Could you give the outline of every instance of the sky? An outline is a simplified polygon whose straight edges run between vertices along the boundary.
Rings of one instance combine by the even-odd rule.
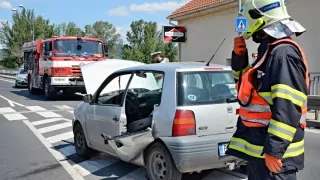
[[[142,19],[146,21],[154,21],[158,23],[160,28],[163,25],[168,25],[168,20],[165,18],[175,10],[191,0],[0,0],[0,21],[7,21],[10,23],[12,19],[12,7],[21,10],[18,5],[21,4],[27,9],[33,9],[37,15],[41,15],[48,19],[49,17],[51,23],[57,24],[65,22],[75,22],[82,30],[86,24],[92,24],[96,21],[107,21],[115,26],[125,41],[125,35],[132,21]]]

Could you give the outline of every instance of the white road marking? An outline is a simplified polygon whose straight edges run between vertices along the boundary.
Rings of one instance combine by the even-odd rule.
[[[66,112],[73,113],[74,113],[74,111],[68,111]]]
[[[47,110],[42,107],[38,106],[25,106],[25,108],[29,109],[31,111],[45,111]]]
[[[61,129],[69,127],[70,127],[73,125],[69,122],[65,122],[67,123],[62,123],[46,127],[38,129],[40,133],[45,133]]]
[[[65,157],[66,155],[66,157],[71,155],[76,154],[75,147],[72,145],[70,145],[68,146],[57,150],[60,151]]]
[[[146,169],[142,167],[140,168],[139,168],[124,176],[118,179],[119,180],[147,180],[147,178],[145,178],[147,174]]]
[[[64,118],[49,118],[51,119],[46,119],[37,121],[31,122],[34,126],[45,124],[53,122],[62,121],[62,120],[70,122],[73,122],[71,120]]]
[[[30,129],[38,138],[47,149],[55,158],[64,168],[70,175],[74,180],[86,180],[74,169],[73,169],[71,165],[66,161],[64,156],[59,151],[55,150],[53,146],[49,143],[46,140],[36,129],[28,120],[25,120],[23,121]]]
[[[306,127],[305,131],[308,132],[319,134],[320,134],[320,130],[318,129],[307,129]]]
[[[0,79],[2,81],[7,81],[5,82],[15,83],[15,81],[5,79],[1,78]]]
[[[35,112],[38,114],[46,118],[61,117],[62,117],[62,116],[56,113],[49,111],[45,111],[47,112]]]
[[[2,107],[4,108],[0,108],[0,114],[9,113],[16,113],[16,112],[13,108],[7,107]]]
[[[6,119],[10,121],[21,120],[27,120],[28,118],[19,113],[14,113],[16,114],[3,114],[3,115]]]
[[[82,176],[86,176],[94,172],[111,165],[119,161],[118,159],[109,157],[111,158],[108,158],[108,161],[104,160],[90,160],[84,161],[78,164],[73,165],[73,166]]]
[[[14,103],[15,104],[19,106],[23,107],[25,106],[21,104],[6,98],[7,97],[5,97],[1,95],[0,96],[0,97],[7,101],[8,101],[8,103],[12,106],[10,107],[15,107]]]
[[[68,110],[75,109],[71,107],[66,105],[51,105],[54,106],[56,108],[63,110]]]
[[[73,132],[71,131],[66,133],[65,133],[54,136],[48,137],[47,139],[51,144],[52,142],[52,144],[60,141],[65,140],[72,138],[73,138]]]

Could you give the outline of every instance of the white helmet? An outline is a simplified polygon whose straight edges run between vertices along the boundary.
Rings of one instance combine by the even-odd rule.
[[[243,39],[249,39],[254,33],[259,31],[259,30],[263,29],[266,33],[275,38],[281,38],[295,34],[298,36],[307,30],[302,27],[299,23],[293,20],[288,14],[286,5],[288,0],[246,0],[243,5],[238,15],[247,19],[248,26],[246,32],[242,33]]]

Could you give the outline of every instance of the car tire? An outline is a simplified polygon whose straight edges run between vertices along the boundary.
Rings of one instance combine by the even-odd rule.
[[[56,93],[56,91],[54,90],[49,90],[51,89],[51,85],[48,83],[50,83],[48,78],[45,78],[44,83],[44,93],[47,100],[51,100],[55,97]]]
[[[85,158],[89,157],[93,152],[87,145],[87,144],[84,132],[80,124],[77,124],[74,129],[73,131],[74,135],[74,145],[77,155],[78,155]]]
[[[28,90],[30,94],[35,94],[35,90],[32,86],[31,79],[29,76],[28,81]]]
[[[151,146],[147,151],[146,158],[146,166],[148,178],[151,180],[173,180],[171,179],[177,180],[181,180],[182,176],[182,173],[177,169],[175,164],[170,153],[167,149],[162,143],[157,142]]]

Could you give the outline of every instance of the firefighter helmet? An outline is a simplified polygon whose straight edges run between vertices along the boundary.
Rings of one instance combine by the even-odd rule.
[[[282,38],[286,36],[290,36],[296,33],[297,36],[301,34],[306,30],[297,22],[292,19],[288,13],[286,3],[287,5],[288,0],[246,0],[243,5],[238,15],[247,18],[248,27],[246,32],[242,33],[243,39],[249,39],[254,33],[260,31],[262,28],[266,33],[275,38]]]

